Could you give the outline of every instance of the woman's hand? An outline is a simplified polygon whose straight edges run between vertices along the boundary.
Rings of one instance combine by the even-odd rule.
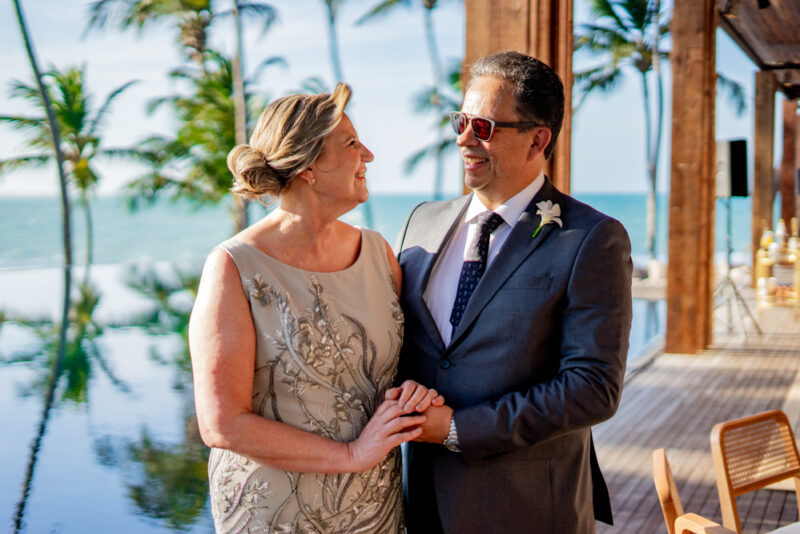
[[[427,420],[425,415],[407,415],[398,402],[392,400],[383,402],[377,409],[357,439],[347,444],[350,459],[351,471],[356,472],[365,471],[375,466],[379,462],[394,448],[405,442],[410,441],[418,437],[422,433],[421,425]]]
[[[420,413],[424,412],[431,406],[443,406],[445,402],[444,397],[438,394],[436,390],[432,388],[428,388],[412,380],[406,380],[398,387],[391,388],[386,391],[385,398],[387,401],[392,400],[396,400],[406,413],[418,412]]]

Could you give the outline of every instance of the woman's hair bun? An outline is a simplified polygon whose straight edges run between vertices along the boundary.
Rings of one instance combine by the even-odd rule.
[[[264,195],[277,199],[289,182],[289,178],[279,170],[272,167],[261,152],[247,145],[237,145],[229,154],[227,160],[227,165],[233,176],[234,185],[231,189],[233,193],[250,200],[260,200]]]

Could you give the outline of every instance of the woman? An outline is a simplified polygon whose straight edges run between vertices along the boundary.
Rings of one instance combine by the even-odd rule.
[[[364,175],[373,155],[361,142],[344,110],[351,93],[349,87],[340,83],[332,94],[287,96],[270,104],[260,118],[249,143],[232,149],[227,163],[234,176],[233,192],[250,199],[281,199],[278,209],[213,250],[205,265],[189,329],[198,422],[204,442],[212,448],[209,463],[210,488],[215,526],[221,532],[402,532],[403,526],[398,445],[419,435],[425,409],[444,402],[435,392],[411,382],[392,388],[404,323],[398,300],[402,272],[388,244],[375,232],[346,225],[337,218],[369,198]]]

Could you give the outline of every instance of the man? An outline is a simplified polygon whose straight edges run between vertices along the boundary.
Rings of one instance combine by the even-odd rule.
[[[551,154],[563,120],[564,95],[560,79],[547,65],[521,53],[505,52],[479,59],[473,66],[461,112],[451,115],[465,167],[465,182],[474,194],[452,201],[425,203],[414,209],[400,235],[398,249],[404,280],[402,298],[406,327],[399,378],[411,378],[442,393],[447,405],[429,409],[421,437],[406,447],[406,518],[409,533],[592,533],[596,518],[611,523],[609,496],[594,453],[590,427],[614,415],[621,395],[631,318],[631,264],[629,238],[619,222],[558,191],[542,173],[545,161]]]

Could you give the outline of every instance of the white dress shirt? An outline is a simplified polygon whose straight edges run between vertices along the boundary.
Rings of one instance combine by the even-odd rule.
[[[450,344],[452,333],[450,317],[458,286],[461,270],[469,246],[477,230],[477,215],[490,210],[484,206],[477,196],[473,195],[464,217],[432,269],[431,276],[422,297],[432,315],[446,347]],[[542,172],[529,185],[494,210],[504,221],[490,237],[486,269],[488,269],[525,209],[529,205],[544,183],[544,176]]]

